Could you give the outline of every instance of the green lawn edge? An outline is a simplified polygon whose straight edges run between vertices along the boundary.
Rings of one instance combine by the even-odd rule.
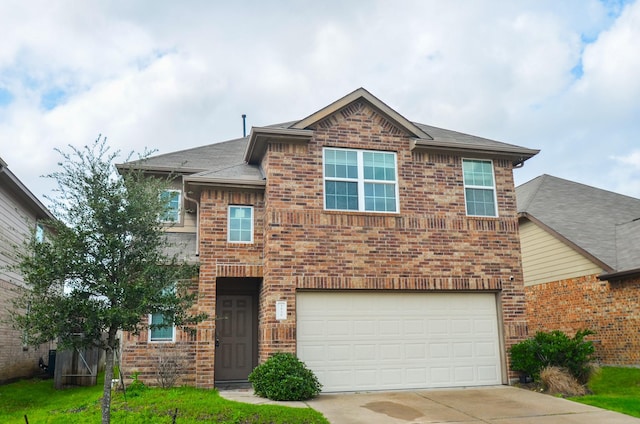
[[[614,411],[640,418],[640,368],[614,367],[602,367],[591,379],[588,385],[591,394],[578,397],[570,397],[569,399],[573,401]]]
[[[297,408],[275,405],[256,405],[237,402],[222,398],[216,390],[199,389],[191,387],[176,387],[171,389],[149,388],[130,393],[125,397],[121,391],[113,392],[112,407],[112,423],[136,424],[141,423],[172,423],[173,415],[177,413],[176,422],[181,424],[202,423],[311,424],[329,424],[321,413],[309,407]],[[53,387],[53,380],[42,380],[35,379],[20,381],[0,387],[0,422],[4,424],[25,424],[25,414],[30,423],[72,424],[100,422],[100,402],[102,394],[102,383],[89,387],[79,387],[56,391]]]

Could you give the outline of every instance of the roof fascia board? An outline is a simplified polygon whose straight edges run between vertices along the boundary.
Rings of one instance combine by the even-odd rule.
[[[640,275],[640,267],[635,269],[628,270],[617,272],[602,273],[597,278],[602,281],[613,280],[618,280],[623,279],[628,277],[632,277],[636,275]]]
[[[411,150],[421,151],[431,151],[448,153],[467,154],[472,153],[485,155],[491,157],[500,157],[514,160],[514,164],[522,163],[539,153],[539,150],[522,148],[515,146],[506,146],[503,148],[498,148],[487,146],[481,146],[469,143],[453,143],[445,141],[429,141],[413,139],[410,146]]]
[[[401,126],[416,137],[422,139],[432,139],[432,137],[410,121],[405,118],[369,92],[363,88],[359,88],[353,92],[341,98],[300,121],[293,125],[291,128],[300,129],[304,129],[331,115],[344,107],[357,100],[362,98],[379,110],[388,118]]]
[[[259,181],[253,180],[232,179],[222,178],[198,177],[185,177],[183,179],[184,183],[196,186],[225,187],[223,188],[239,188],[264,190],[266,186],[266,180]]]
[[[0,179],[6,179],[8,182],[8,188],[15,192],[18,198],[34,210],[39,218],[43,218],[52,220],[56,219],[53,215],[42,203],[4,164],[0,168]]]
[[[613,271],[613,268],[591,254],[556,231],[533,216],[526,212],[518,212],[518,218],[520,219],[524,218],[529,220],[540,227],[561,242],[578,253],[602,268],[607,272]]]
[[[267,143],[275,140],[280,141],[297,142],[295,141],[305,142],[309,141],[313,135],[313,131],[304,129],[273,128],[271,127],[252,127],[250,136],[244,156],[244,160],[248,163],[253,164],[258,163],[266,151]]]
[[[123,164],[116,164],[117,170],[121,173],[123,172],[136,170],[170,174],[171,173],[195,173],[204,172],[209,169],[203,168],[172,167],[170,166],[159,166],[147,165],[129,164],[125,163]]]

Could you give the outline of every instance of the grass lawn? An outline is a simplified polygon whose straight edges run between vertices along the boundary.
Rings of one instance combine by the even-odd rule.
[[[122,392],[113,392],[111,417],[114,424],[121,423],[131,424],[142,423],[172,423],[174,412],[178,410],[176,422],[180,424],[193,423],[291,423],[328,424],[327,420],[318,412],[310,408],[292,408],[274,405],[251,405],[231,401],[221,398],[216,390],[204,390],[187,387],[167,389],[151,388],[128,394],[125,401]],[[0,424],[24,424],[26,414],[30,424],[55,423],[73,424],[78,423],[99,423],[101,415],[100,408],[100,401],[102,393],[102,381],[98,381],[98,385],[93,387],[72,388],[58,391],[53,388],[53,380],[25,380],[0,387]]]
[[[593,394],[580,397],[572,397],[571,400],[585,404],[619,412],[636,417],[640,417],[640,368],[633,368],[603,367],[598,374],[593,377],[589,383],[589,388]]]

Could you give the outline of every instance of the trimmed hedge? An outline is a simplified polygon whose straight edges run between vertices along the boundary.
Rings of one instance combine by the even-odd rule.
[[[290,353],[279,352],[275,354],[262,364],[256,367],[248,377],[253,386],[255,394],[259,396],[278,401],[297,401],[311,399],[319,394],[322,386],[312,371],[294,355]]]

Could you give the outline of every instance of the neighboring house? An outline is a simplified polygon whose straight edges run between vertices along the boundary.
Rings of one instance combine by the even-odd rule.
[[[37,235],[44,238],[44,228],[38,222],[44,219],[54,218],[47,209],[7,167],[6,163],[0,159],[0,383],[23,377],[30,377],[39,371],[39,360],[42,356],[44,363],[48,362],[48,355],[49,345],[42,345],[36,349],[25,344],[23,335],[20,330],[15,330],[9,322],[9,312],[12,307],[12,299],[16,298],[18,292],[25,287],[23,277],[11,268],[18,263],[15,246],[22,246],[35,230]]]
[[[279,125],[252,128],[249,137],[171,153],[121,165],[121,169],[141,167],[151,174],[178,173],[181,179],[167,199],[177,198],[167,231],[193,246],[199,262],[199,299],[196,309],[212,317],[198,326],[195,336],[176,329],[128,334],[123,339],[122,366],[126,374],[136,369],[144,381],[153,382],[159,359],[167,350],[182,354],[189,364],[181,383],[209,387],[232,381],[246,381],[251,369],[277,351],[293,352],[315,372],[327,391],[371,390],[507,384],[515,375],[508,369],[507,349],[527,336],[513,170],[539,151],[411,122],[364,89],[359,89],[303,119]],[[151,316],[153,322],[162,322],[162,316]]]
[[[579,329],[592,329],[596,334],[590,337],[595,343],[597,356],[603,364],[620,365],[640,365],[640,199],[633,198],[547,175],[543,175],[517,187],[518,206],[529,332],[560,330],[572,335]]]

